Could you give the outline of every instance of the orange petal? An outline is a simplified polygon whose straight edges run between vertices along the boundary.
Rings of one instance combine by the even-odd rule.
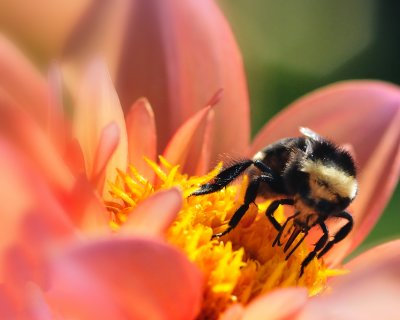
[[[207,125],[210,125],[206,123],[211,119],[208,116],[211,111],[211,107],[207,107],[198,112],[181,126],[174,135],[165,150],[163,156],[172,164],[180,164],[184,173],[195,174],[199,165],[203,147]]]
[[[355,153],[358,166],[359,194],[350,209],[355,221],[354,231],[344,240],[335,246],[327,256],[327,261],[331,263],[337,263],[350,251],[362,241],[371,229],[382,212],[396,185],[400,170],[399,142],[400,132],[400,92],[399,87],[382,82],[374,81],[348,81],[323,88],[298,100],[270,121],[255,138],[249,153],[252,154],[262,147],[280,138],[299,135],[298,128],[302,126],[308,127],[322,135],[331,139],[341,145],[351,145]]]
[[[365,260],[366,264],[357,263],[357,266],[349,275],[338,278],[332,285],[332,290],[329,294],[313,298],[305,307],[302,313],[296,320],[333,319],[386,319],[393,320],[400,319],[400,310],[398,306],[398,299],[400,296],[400,267],[399,242],[390,246],[397,252],[392,251],[392,255],[378,256],[373,260],[371,257],[372,252],[367,254],[369,257]],[[382,251],[381,247],[378,252]]]
[[[128,142],[128,163],[136,168],[140,174],[147,178],[149,181],[153,181],[154,177],[154,172],[145,162],[143,157],[146,157],[155,163],[156,159],[157,139],[154,114],[150,104],[144,97],[135,102],[129,110],[126,119]]]
[[[72,36],[66,51],[70,69],[84,53],[90,57],[90,52],[102,52],[106,57],[116,81],[116,87],[123,107],[126,112],[139,97],[145,96],[151,103],[155,112],[158,137],[158,154],[163,150],[174,133],[181,125],[202,108],[213,93],[220,88],[224,88],[224,96],[216,109],[216,127],[213,138],[216,142],[211,151],[211,157],[214,161],[218,155],[225,152],[241,155],[248,144],[250,132],[249,121],[249,104],[242,60],[237,45],[227,22],[214,1],[180,1],[164,2],[150,0],[125,2],[117,6],[110,7],[105,4],[100,7],[98,3],[93,4],[82,19],[81,25]],[[98,34],[103,35],[98,43],[94,42]],[[96,48],[90,47],[93,43]]]
[[[245,312],[242,319],[245,320],[261,319],[278,320],[290,319],[304,306],[307,301],[307,292],[305,288],[286,288],[284,289],[279,289],[258,298],[252,302],[245,308]]]
[[[49,294],[53,303],[63,310],[63,314],[67,317],[77,309],[85,310],[87,315],[98,315],[104,306],[96,299],[101,297],[100,302],[105,301],[106,312],[110,310],[110,305],[117,307],[116,318],[139,319],[193,319],[197,315],[200,306],[202,281],[199,271],[177,250],[156,240],[137,238],[123,238],[108,240],[101,240],[85,245],[81,244],[72,249],[70,253],[56,259],[52,269],[53,273],[53,279]]]
[[[97,61],[91,64],[82,85],[76,107],[74,109],[74,128],[75,134],[81,145],[85,160],[87,175],[92,178],[95,174],[95,163],[97,162],[96,155],[96,151],[104,148],[98,144],[102,143],[101,136],[104,128],[113,122],[117,125],[120,132],[120,141],[118,146],[107,165],[106,174],[106,180],[114,180],[117,174],[115,169],[119,168],[123,170],[127,167],[127,137],[124,116],[117,96],[105,67],[101,62]]]
[[[182,194],[176,187],[168,190],[158,192],[139,204],[131,213],[130,211],[127,221],[122,226],[119,233],[129,235],[136,234],[140,234],[154,236],[159,236],[169,227],[177,215],[182,206]]]

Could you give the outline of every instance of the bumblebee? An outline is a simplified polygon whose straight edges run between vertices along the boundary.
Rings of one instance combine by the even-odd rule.
[[[319,226],[322,231],[322,236],[315,244],[313,249],[301,263],[300,276],[304,273],[304,269],[315,257],[320,258],[326,254],[334,245],[344,239],[351,232],[353,225],[353,217],[345,210],[356,196],[358,188],[355,163],[350,154],[330,141],[324,138],[307,128],[300,128],[302,136],[282,139],[266,147],[257,153],[253,158],[237,162],[223,169],[211,182],[201,185],[191,196],[198,196],[215,192],[225,187],[247,170],[249,171],[249,183],[244,196],[244,202],[236,211],[231,218],[225,231],[213,235],[213,237],[220,237],[228,233],[236,227],[248,209],[250,204],[259,196],[265,199],[273,199],[265,213],[268,219],[278,232],[272,246],[282,246],[287,260],[304,240],[313,227]],[[273,214],[280,205],[294,206],[295,212],[281,225],[276,219]],[[332,218],[340,218],[347,221],[331,238],[325,221]],[[283,232],[291,220],[291,225],[287,237]],[[299,241],[292,248],[293,242],[301,234]]]

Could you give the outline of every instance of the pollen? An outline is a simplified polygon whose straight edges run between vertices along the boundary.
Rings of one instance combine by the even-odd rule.
[[[172,165],[160,156],[158,164],[146,159],[147,163],[156,174],[157,180],[151,182],[144,178],[133,166],[125,173],[119,170],[116,180],[109,184],[109,191],[114,200],[105,203],[110,215],[110,229],[117,231],[135,206],[155,192],[177,186],[183,191],[183,206],[177,217],[165,234],[166,241],[183,251],[200,270],[205,278],[202,307],[198,319],[217,319],[222,312],[232,305],[238,303],[245,305],[257,297],[277,288],[298,286],[307,288],[310,296],[316,295],[326,289],[327,278],[340,275],[342,271],[327,268],[322,259],[314,259],[305,269],[304,273],[300,278],[300,265],[313,247],[303,242],[287,260],[282,247],[272,245],[278,233],[266,217],[265,212],[270,202],[262,200],[251,206],[238,225],[229,233],[219,238],[212,238],[212,235],[224,231],[231,217],[243,201],[248,179],[245,175],[239,184],[232,184],[221,190],[210,194],[199,196],[189,196],[201,185],[213,179],[222,168],[222,163],[205,176],[190,176],[181,173],[178,166]],[[281,224],[286,218],[282,208],[278,208],[274,215]]]

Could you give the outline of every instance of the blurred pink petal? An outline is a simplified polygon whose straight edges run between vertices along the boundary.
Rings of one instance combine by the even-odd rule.
[[[221,320],[243,320],[244,308],[241,304],[234,304],[225,311],[222,313],[218,319]]]
[[[106,180],[113,181],[116,176],[116,167],[125,170],[127,166],[127,137],[124,116],[119,101],[108,74],[103,64],[98,61],[92,63],[84,80],[81,87],[77,103],[74,109],[74,133],[81,145],[85,160],[86,168],[89,177],[93,177],[96,173],[94,168],[96,161],[96,151],[100,148],[101,136],[104,128],[114,121],[120,131],[120,138],[118,146],[107,165],[106,172]],[[102,191],[102,186],[99,190]]]
[[[61,4],[50,0],[38,0],[33,3],[28,3],[23,0],[5,0],[0,2],[0,20],[2,23],[2,32],[9,34],[26,48],[29,53],[42,63],[54,58],[60,51],[62,46],[75,23],[92,0],[70,1]]]
[[[299,135],[298,128],[302,126],[308,127],[340,144],[348,144],[353,147],[358,165],[359,195],[350,209],[355,221],[354,231],[344,240],[335,246],[329,254],[326,260],[331,263],[337,263],[350,251],[362,241],[377,221],[397,183],[400,170],[399,140],[400,136],[400,91],[397,86],[377,81],[350,81],[332,85],[319,90],[295,102],[269,122],[256,137],[248,154],[254,153],[263,146],[283,137]]]
[[[104,206],[103,200],[99,196],[93,189],[93,185],[83,176],[78,176],[75,180],[73,187],[66,193],[58,197],[59,201],[73,223],[75,227],[76,227],[87,235],[95,235],[107,233],[109,232],[108,218],[108,214]]]
[[[92,58],[93,54],[102,53],[109,65],[125,113],[139,97],[146,96],[155,111],[158,137],[158,154],[162,151],[173,134],[181,125],[203,107],[211,95],[220,88],[224,88],[224,96],[215,110],[217,124],[213,135],[212,160],[223,152],[239,154],[247,147],[249,139],[249,106],[242,60],[229,26],[214,1],[148,1],[124,1],[115,6],[111,6],[106,2],[95,2],[83,17],[67,44],[64,59],[66,70],[71,74],[77,73],[79,62]],[[229,114],[229,126],[223,125]],[[102,24],[97,21],[108,21]]]
[[[73,177],[58,151],[50,142],[47,136],[28,114],[12,101],[5,93],[0,91],[0,131],[12,144],[25,154],[26,158],[40,168],[41,172],[56,189],[61,190],[67,190],[73,186]]]
[[[242,319],[247,320],[259,319],[278,320],[290,319],[306,304],[308,297],[306,288],[285,288],[283,289],[279,289],[256,299],[247,306]]]
[[[0,199],[2,206],[0,217],[0,232],[2,240],[0,244],[0,273],[1,283],[15,286],[25,281],[34,280],[43,280],[45,275],[39,268],[38,264],[47,249],[54,245],[56,239],[68,238],[75,235],[73,226],[50,192],[45,183],[24,158],[6,142],[0,139],[0,184]]]
[[[191,174],[195,174],[199,163],[201,163],[202,159],[206,154],[202,154],[202,150],[209,148],[209,145],[204,147],[206,134],[208,131],[207,127],[211,126],[210,121],[213,119],[208,116],[213,111],[210,106],[199,111],[179,128],[169,142],[164,152],[163,156],[172,164],[180,164],[182,167],[182,172]]]
[[[100,199],[95,196],[92,188],[86,185],[86,181],[77,179],[72,174],[64,162],[57,149],[50,143],[49,139],[24,111],[20,109],[4,96],[0,94],[0,131],[15,148],[17,148],[28,164],[35,168],[38,172],[46,181],[52,189],[53,195],[70,216],[68,217],[75,223],[82,228],[95,229],[106,226],[105,220],[106,216],[104,207]],[[81,192],[85,189],[84,193]]]
[[[0,34],[0,88],[12,96],[18,105],[28,111],[31,116],[43,127],[47,125],[49,110],[49,101],[50,93],[46,82],[39,72],[32,65],[4,36]]]
[[[200,306],[202,279],[197,269],[177,250],[158,241],[138,238],[126,238],[100,241],[85,245],[79,245],[70,252],[56,259],[52,268],[53,276],[51,289],[48,294],[53,304],[62,310],[64,315],[80,315],[84,312],[85,319],[89,316],[99,315],[103,319],[100,313],[103,307],[102,302],[106,302],[106,311],[113,307],[117,309],[116,318],[145,319],[192,319],[197,315]]]
[[[389,259],[393,256],[399,255],[400,251],[400,240],[394,240],[389,242],[376,246],[364,252],[344,265],[344,268],[351,270],[355,270],[361,267],[366,266],[373,264],[377,260],[384,260]]]
[[[38,320],[51,320],[53,319],[50,306],[47,303],[45,296],[43,292],[39,286],[33,283],[28,283],[26,286],[25,297],[26,301],[25,308],[25,315],[27,319]]]
[[[182,206],[182,195],[180,190],[176,188],[174,188],[164,191],[160,191],[151,196],[147,199],[140,203],[129,213],[127,221],[122,226],[118,234],[132,235],[140,234],[148,236],[158,236],[163,234],[165,230],[169,227],[177,215]]]
[[[333,285],[332,292],[326,295],[314,298],[306,305],[301,314],[296,320],[311,320],[324,319],[347,320],[359,319],[368,320],[382,319],[389,320],[395,320],[400,319],[400,311],[398,304],[400,293],[400,267],[399,242],[389,245],[397,251],[392,251],[392,255],[376,256],[375,261],[371,259],[372,251],[366,255],[370,256],[365,261],[371,262],[368,264],[357,263],[356,268],[348,275],[338,279]],[[381,251],[380,247],[377,252]]]
[[[129,149],[128,152],[128,163],[133,166],[145,177],[150,181],[153,181],[154,176],[154,172],[144,161],[143,157],[146,157],[155,163],[156,160],[157,138],[154,114],[150,104],[149,103],[146,98],[141,98],[135,102],[129,110],[126,117],[126,123]]]

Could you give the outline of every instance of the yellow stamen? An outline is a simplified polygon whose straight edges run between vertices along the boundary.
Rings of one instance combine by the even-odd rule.
[[[183,190],[184,199],[183,206],[176,219],[165,233],[167,241],[182,250],[192,262],[196,264],[203,274],[205,280],[202,309],[199,319],[215,319],[230,305],[237,303],[246,304],[256,297],[277,288],[300,286],[308,288],[309,295],[316,295],[325,289],[327,277],[343,274],[345,271],[328,269],[321,259],[314,259],[306,268],[303,276],[299,277],[301,263],[311,249],[303,242],[286,262],[282,247],[272,245],[277,232],[265,216],[265,211],[271,201],[265,201],[256,205],[252,204],[238,226],[229,233],[219,239],[211,239],[211,235],[225,230],[231,217],[243,200],[248,180],[245,175],[240,184],[232,184],[217,192],[201,196],[189,196],[201,185],[213,179],[223,167],[221,163],[208,174],[200,177],[190,176],[180,173],[179,166],[172,165],[160,156],[160,166],[150,160],[144,159],[154,171],[158,178],[156,183],[152,184],[137,172],[135,168],[130,167],[130,172],[124,173],[120,171],[116,181],[110,184],[110,194],[115,198],[115,202],[106,201],[106,206],[111,215],[110,226],[111,230],[117,230],[135,206],[156,191],[178,186]],[[282,209],[278,208],[275,216],[281,224],[286,218]]]

